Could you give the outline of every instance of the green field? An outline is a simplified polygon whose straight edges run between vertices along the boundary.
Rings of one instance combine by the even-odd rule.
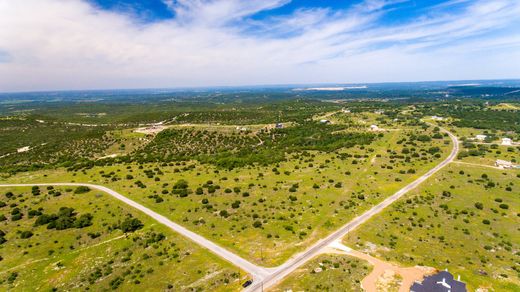
[[[520,147],[496,145],[501,137],[510,137],[517,141],[518,118],[509,110],[485,110],[480,101],[344,101],[330,102],[294,99],[284,101],[221,103],[209,99],[202,103],[157,101],[142,104],[142,111],[134,103],[92,104],[92,108],[79,103],[29,109],[14,104],[5,110],[14,115],[0,119],[0,183],[52,183],[81,182],[106,186],[258,265],[269,267],[278,266],[413,181],[444,160],[453,148],[450,138],[437,127],[429,124],[432,115],[445,116],[446,120],[434,122],[461,137],[461,153],[457,160],[344,239],[348,246],[388,261],[408,266],[422,265],[449,270],[463,279],[472,290],[480,287],[502,292],[518,289],[520,233],[518,227],[520,207],[517,170],[499,170],[493,167],[495,159],[520,162]],[[1,246],[0,290],[110,290],[223,291],[238,290],[249,275],[106,194],[95,191],[80,194],[64,187],[55,190],[42,187],[34,196],[30,188],[0,189],[0,218],[0,228],[6,241]],[[297,290],[360,291],[359,283],[370,270],[368,263],[347,256],[321,255],[301,267],[276,287],[274,291]],[[135,230],[125,230],[131,219],[136,218],[144,224]],[[493,138],[481,143],[469,140],[477,134],[486,134]],[[30,146],[30,150],[18,153],[18,148]],[[38,225],[36,220],[53,221]],[[159,127],[149,123],[163,121]],[[387,282],[394,290],[398,284]],[[313,272],[319,266],[323,271]]]
[[[92,290],[99,291],[117,289],[128,291],[178,291],[219,290],[223,291],[238,290],[241,282],[246,280],[247,275],[243,272],[183,238],[138,212],[107,195],[98,191],[76,194],[70,189],[60,187],[51,190],[40,186],[40,193],[33,193],[30,188],[0,188],[1,213],[0,229],[5,234],[4,241],[0,246],[0,290],[22,291],[49,290]],[[34,226],[42,215],[59,214],[61,207],[73,207],[75,215],[58,219],[56,227],[49,229],[49,224]],[[92,214],[91,225],[81,227],[64,224],[66,220],[77,220],[84,214]],[[142,222],[143,227],[134,231],[130,228],[123,230],[122,225],[130,216]]]
[[[417,189],[411,192],[348,236],[344,241],[349,246],[385,260],[400,263],[404,265],[422,265],[434,267],[440,270],[447,269],[455,275],[461,275],[461,279],[468,284],[468,291],[481,287],[492,291],[515,291],[520,289],[519,249],[520,237],[519,221],[520,215],[520,203],[518,179],[520,172],[511,170],[498,170],[482,167],[470,167],[452,164],[431,178]]]
[[[286,291],[290,290],[295,291],[363,291],[360,284],[362,279],[371,272],[371,267],[364,261],[349,256],[332,254],[325,254],[319,256],[308,262],[303,266],[294,272],[269,291]]]
[[[441,161],[450,150],[449,138],[444,137],[427,142],[421,142],[414,139],[419,133],[432,134],[432,128],[420,132],[411,126],[404,130],[387,132],[369,146],[360,146],[329,153],[310,151],[288,155],[290,160],[267,167],[254,166],[229,170],[195,162],[185,162],[137,165],[133,164],[97,167],[79,172],[68,172],[62,169],[21,174],[8,178],[4,182],[87,182],[99,184],[109,187],[187,227],[192,230],[237,252],[246,258],[261,265],[271,266],[281,264],[293,254],[303,249],[401,188]],[[188,184],[184,195],[174,189],[176,183],[183,180]],[[434,148],[435,152],[428,150]]]

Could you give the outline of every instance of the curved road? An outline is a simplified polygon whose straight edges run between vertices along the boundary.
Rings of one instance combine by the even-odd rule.
[[[122,195],[115,191],[103,186],[85,183],[38,183],[36,184],[0,184],[0,187],[54,186],[84,186],[104,192],[151,217],[160,223],[165,225],[174,231],[188,238],[198,244],[206,248],[215,254],[219,256],[244,270],[252,275],[255,280],[262,279],[269,274],[268,270],[258,266],[223,248],[209,240],[177,224],[169,219],[134,201]]]
[[[380,203],[343,226],[333,233],[316,243],[305,251],[295,256],[280,266],[275,268],[266,268],[256,265],[225,249],[205,238],[187,229],[165,217],[138,203],[106,187],[87,183],[53,183],[31,184],[0,184],[0,187],[23,187],[36,185],[41,186],[86,186],[90,188],[105,192],[117,199],[139,210],[178,233],[186,237],[247,272],[253,276],[254,280],[253,285],[247,288],[246,291],[261,291],[265,288],[271,287],[299,267],[320,253],[322,249],[330,244],[334,241],[342,238],[349,232],[358,227],[372,217],[377,214],[397,200],[409,191],[413,189],[430,177],[445,166],[454,160],[459,150],[459,143],[457,137],[446,130],[441,128],[442,131],[448,134],[451,139],[453,144],[453,148],[450,154],[445,160],[417,179]]]

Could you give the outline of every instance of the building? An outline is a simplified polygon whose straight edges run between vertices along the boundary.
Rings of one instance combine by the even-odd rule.
[[[467,291],[465,283],[460,281],[460,275],[456,281],[451,273],[447,271],[442,271],[438,273],[424,278],[421,283],[418,282],[414,283],[410,289],[411,292],[465,292]]]
[[[487,135],[486,135],[478,134],[480,135],[476,135],[475,138],[476,140],[483,141],[487,138]]]
[[[275,128],[280,129],[284,127],[282,123],[276,123],[275,126]]]
[[[502,138],[502,142],[501,145],[510,146],[512,146],[513,142],[512,139],[508,138]]]
[[[379,129],[380,128],[376,125],[371,125],[370,128],[371,131],[378,131]]]
[[[19,148],[18,147],[17,152],[20,153],[26,152],[30,150],[30,147],[28,146],[24,146],[26,147]]]
[[[350,113],[352,112],[348,109],[342,109],[342,112],[345,113]]]
[[[438,121],[442,121],[445,119],[443,117],[437,116],[432,116],[431,118],[434,120]]]
[[[496,166],[502,169],[509,169],[514,168],[514,164],[513,166],[512,162],[503,160],[497,159],[495,163]]]
[[[330,124],[330,121],[326,119],[322,119],[321,118],[320,123],[326,124]]]

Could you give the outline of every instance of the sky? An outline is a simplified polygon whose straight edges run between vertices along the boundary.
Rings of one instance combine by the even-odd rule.
[[[444,1],[416,0],[209,0],[0,0],[0,92],[52,90],[135,88],[158,88],[290,84],[347,83],[520,78],[520,0],[448,0]]]

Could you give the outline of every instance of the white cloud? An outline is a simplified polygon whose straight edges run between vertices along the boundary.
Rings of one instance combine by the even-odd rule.
[[[248,16],[286,4],[287,0],[215,0],[211,1],[195,0],[169,1],[169,7],[179,16],[175,19],[149,23],[134,20],[133,16],[99,10],[81,0],[0,0],[0,51],[4,57],[0,63],[0,91],[25,90],[154,87],[334,82],[360,82],[519,77],[520,3],[515,0],[472,1],[461,11],[451,13],[441,10],[422,15],[404,24],[383,27],[378,21],[387,7],[401,1],[369,1],[348,10],[334,11],[327,9],[300,9],[291,15],[272,17],[265,20],[250,20]]]

